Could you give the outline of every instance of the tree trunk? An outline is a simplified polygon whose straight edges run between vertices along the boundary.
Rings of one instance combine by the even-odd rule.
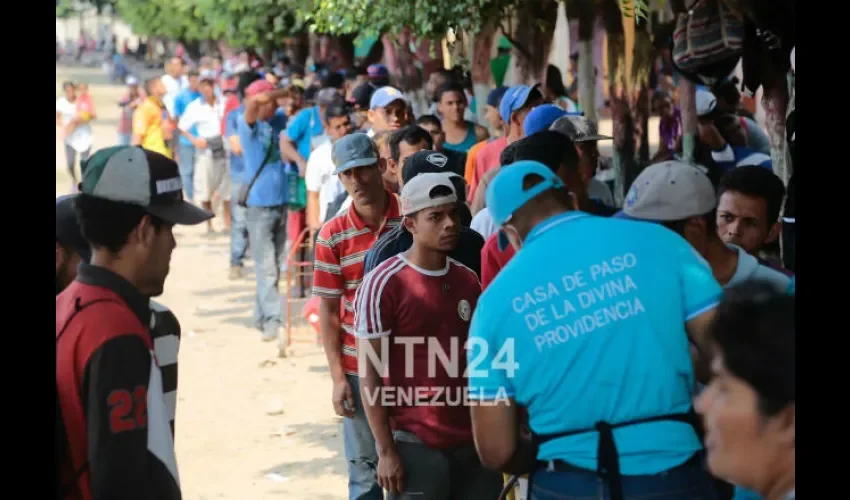
[[[696,111],[695,94],[695,84],[686,78],[681,77],[678,86],[678,92],[682,122],[682,131],[683,135],[682,140],[682,156],[685,161],[690,162],[695,162],[695,152],[698,120]]]
[[[785,128],[786,114],[788,108],[789,98],[788,82],[787,75],[774,71],[770,71],[765,73],[765,78],[762,84],[763,88],[762,104],[765,112],[765,127],[770,141],[773,170],[783,181],[787,185],[790,174]]]
[[[634,121],[636,125],[634,142],[639,145],[637,161],[640,168],[647,165],[650,159],[648,126],[651,109],[651,90],[649,86],[649,78],[655,54],[650,37],[646,21],[641,21],[635,25],[635,32],[631,73],[632,93],[632,112]],[[627,179],[626,186],[630,185],[631,181],[639,172],[630,173],[626,172]]]
[[[609,101],[611,106],[611,113],[614,142],[613,153],[613,165],[615,173],[615,187],[613,195],[617,203],[622,203],[630,179],[634,178],[637,165],[635,160],[636,146],[635,138],[636,134],[635,121],[630,104],[632,94],[627,87],[626,75],[625,40],[622,14],[617,0],[605,0],[601,5],[601,13],[606,30],[607,40]],[[634,22],[633,18],[625,22]]]
[[[310,43],[309,34],[305,29],[289,39],[287,46],[290,59],[293,64],[297,64],[303,66],[305,65],[310,51]]]
[[[524,82],[534,82],[538,81],[547,64],[554,34],[558,11],[558,2],[554,0],[529,0],[517,14],[518,18],[513,37],[519,45],[525,48],[527,53],[517,50],[517,62],[518,80]]]
[[[478,105],[478,109],[473,110],[478,118],[479,123],[486,124],[485,118],[486,106],[486,98],[491,79],[491,71],[490,64],[493,42],[494,44],[497,32],[495,25],[488,25],[475,35],[473,43],[473,49],[471,69],[471,77],[474,91]]]
[[[189,56],[191,60],[195,61],[199,61],[201,56],[201,45],[200,41],[195,40],[191,40],[181,39],[180,42],[184,47],[185,51]]]
[[[333,38],[332,48],[333,46],[334,57],[331,57],[331,61],[335,69],[340,69],[353,67],[354,61],[354,52],[355,54],[354,43],[355,35],[340,35]]]
[[[593,48],[594,32],[596,25],[596,10],[593,0],[576,0],[574,10],[579,21],[577,50],[578,56],[578,82],[579,104],[586,117],[593,121],[598,121],[597,108],[595,101],[596,91],[596,81],[595,68],[593,62]]]

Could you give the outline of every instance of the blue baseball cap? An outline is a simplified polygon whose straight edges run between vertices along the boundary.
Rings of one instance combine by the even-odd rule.
[[[500,227],[506,223],[517,210],[532,199],[548,189],[565,187],[563,181],[548,167],[540,162],[529,160],[522,160],[514,163],[502,166],[499,172],[491,181],[486,190],[486,205],[489,210],[495,225]],[[527,175],[536,175],[542,177],[543,181],[526,190],[523,189],[523,181]],[[508,241],[503,231],[499,230],[498,245],[500,250],[504,250],[508,246]]]
[[[502,119],[506,124],[510,122],[510,117],[513,112],[523,107],[527,102],[533,91],[538,91],[539,83],[532,86],[524,85],[516,85],[509,88],[503,96],[499,105],[499,112]]]
[[[491,106],[498,109],[501,101],[504,95],[510,87],[504,86],[500,86],[491,90],[488,94],[486,102],[488,106]]]
[[[370,109],[383,108],[395,101],[398,100],[408,103],[408,100],[404,93],[393,87],[385,86],[376,90],[372,95],[370,101]]]
[[[567,115],[567,112],[561,108],[553,104],[543,104],[532,109],[526,117],[523,123],[523,129],[526,137],[540,131],[547,130],[557,119]]]
[[[359,167],[373,165],[377,163],[378,159],[373,141],[364,133],[355,133],[344,136],[332,144],[332,161],[335,167],[332,174],[337,175],[348,170]]]

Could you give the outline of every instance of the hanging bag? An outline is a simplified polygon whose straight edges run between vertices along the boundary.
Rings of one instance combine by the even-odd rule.
[[[733,71],[741,55],[744,37],[744,21],[727,4],[725,0],[695,0],[686,12],[678,14],[673,37],[672,58],[674,64],[679,71],[685,74],[705,75],[711,79],[726,76]]]

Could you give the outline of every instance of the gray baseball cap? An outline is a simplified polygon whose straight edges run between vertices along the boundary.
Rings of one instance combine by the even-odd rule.
[[[564,135],[574,142],[581,142],[613,139],[613,137],[599,134],[597,124],[583,116],[575,115],[567,115],[556,120],[549,128],[549,130],[555,131]]]
[[[633,182],[626,196],[623,210],[617,213],[615,217],[656,222],[676,221],[708,213],[716,207],[716,195],[714,187],[708,177],[695,166],[678,160],[672,160],[651,165],[645,168]]]
[[[344,136],[332,144],[332,160],[335,166],[333,173],[335,175],[354,168],[376,164],[378,160],[377,149],[373,141],[364,133],[355,133]]]
[[[337,101],[342,102],[343,98],[339,94],[336,89],[330,88],[322,88],[316,95],[315,102],[319,105],[327,106],[332,104]]]

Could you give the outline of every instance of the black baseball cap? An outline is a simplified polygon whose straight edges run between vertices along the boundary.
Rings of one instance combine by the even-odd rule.
[[[421,150],[408,157],[405,161],[402,167],[402,179],[405,184],[419,174],[428,173],[452,173],[451,169],[448,166],[448,158],[442,153],[432,150]]]
[[[91,258],[91,249],[82,234],[81,228],[77,220],[74,207],[74,200],[79,196],[75,194],[60,197],[56,199],[56,242],[63,246],[72,250],[78,254],[84,262],[89,262]]]
[[[371,98],[376,89],[370,82],[364,82],[353,89],[351,95],[350,103],[354,105],[357,110],[369,110]]]

